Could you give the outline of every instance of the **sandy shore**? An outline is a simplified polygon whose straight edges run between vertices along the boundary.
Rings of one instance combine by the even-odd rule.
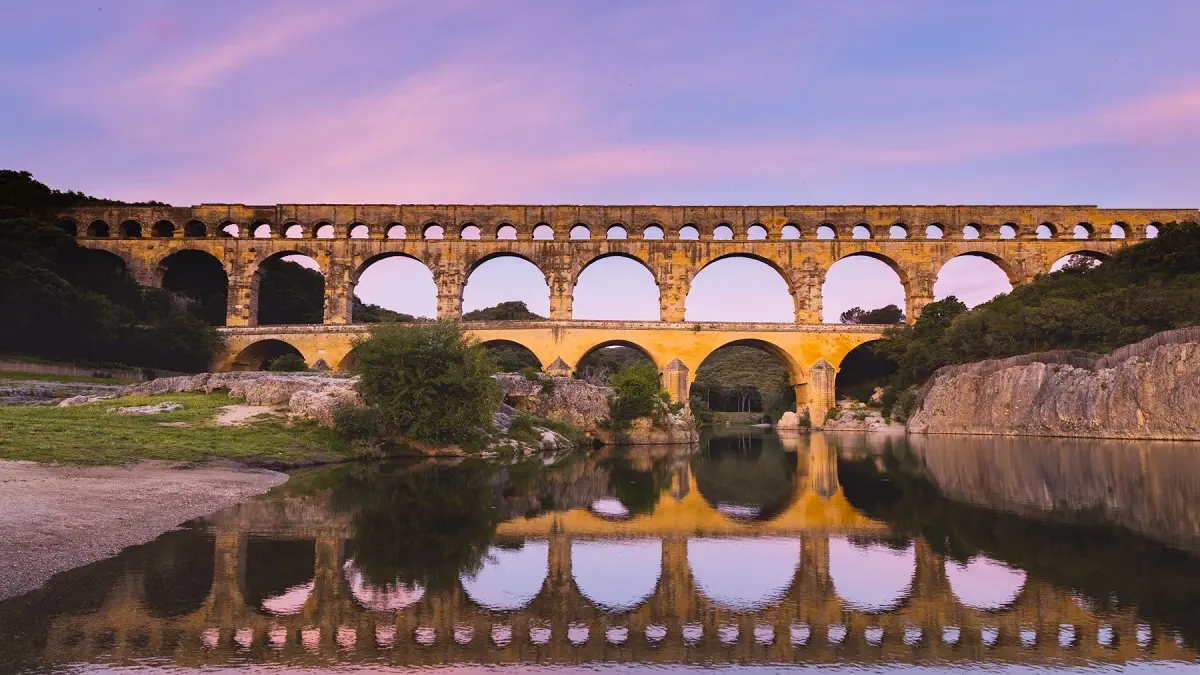
[[[128,546],[146,542],[188,520],[205,515],[253,497],[287,480],[287,475],[271,471],[220,467],[180,469],[165,463],[145,463],[130,467],[64,467],[25,462],[0,461],[0,599],[16,596],[40,586],[53,575],[113,555]]]

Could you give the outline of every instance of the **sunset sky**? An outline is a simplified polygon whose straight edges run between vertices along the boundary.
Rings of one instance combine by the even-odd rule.
[[[158,199],[178,205],[218,202],[725,204],[1096,204],[1105,207],[1200,207],[1200,63],[1196,42],[1200,3],[1185,0],[989,2],[701,2],[506,2],[499,0],[284,2],[56,2],[11,0],[0,5],[0,24],[8,28],[0,49],[0,166],[28,170],[51,186],[128,200]],[[689,318],[791,320],[791,303],[781,279],[760,263],[734,259],[701,273],[689,301]],[[575,294],[577,317],[657,318],[654,283],[631,262],[615,259],[591,268]],[[904,304],[896,275],[873,260],[843,260],[830,273],[826,299],[827,319],[852,305]],[[545,290],[537,272],[512,259],[485,264],[467,286],[467,310],[517,297],[546,312]],[[398,263],[371,271],[359,289],[366,300],[418,314],[431,314],[435,302],[426,271]],[[979,301],[1008,288],[997,270],[974,258],[945,271],[937,290]]]

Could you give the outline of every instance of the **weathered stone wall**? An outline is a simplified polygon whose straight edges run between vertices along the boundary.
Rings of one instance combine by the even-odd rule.
[[[1071,439],[979,439],[939,436],[910,436],[910,444],[932,482],[948,498],[996,510],[1005,510],[1040,519],[1056,513],[1079,517],[1094,517],[1096,521],[1118,524],[1172,545],[1200,552],[1200,453],[1194,445],[1155,441],[1125,442]]]
[[[1103,357],[1079,352],[1052,352],[946,368],[938,372],[926,386],[907,428],[912,433],[988,434],[1183,440],[1200,440],[1200,328],[1166,332]]]

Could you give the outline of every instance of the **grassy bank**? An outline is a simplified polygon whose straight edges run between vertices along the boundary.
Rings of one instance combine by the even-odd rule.
[[[0,407],[0,459],[85,464],[116,464],[148,459],[196,462],[217,458],[231,459],[258,465],[283,466],[350,457],[350,448],[333,431],[321,428],[311,421],[290,422],[280,418],[254,420],[243,426],[218,426],[214,420],[221,408],[242,401],[232,400],[223,392],[127,397],[74,407],[28,406]],[[166,401],[180,402],[185,408],[173,412],[150,415],[117,415],[106,412],[109,407],[148,405]]]

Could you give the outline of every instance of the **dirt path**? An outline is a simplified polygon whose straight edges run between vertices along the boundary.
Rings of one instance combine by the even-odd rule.
[[[114,555],[125,547],[150,540],[188,520],[208,514],[247,499],[287,480],[287,475],[270,471],[217,467],[181,469],[166,463],[145,463],[130,467],[65,467],[0,460],[0,600],[34,589],[57,573]]]

